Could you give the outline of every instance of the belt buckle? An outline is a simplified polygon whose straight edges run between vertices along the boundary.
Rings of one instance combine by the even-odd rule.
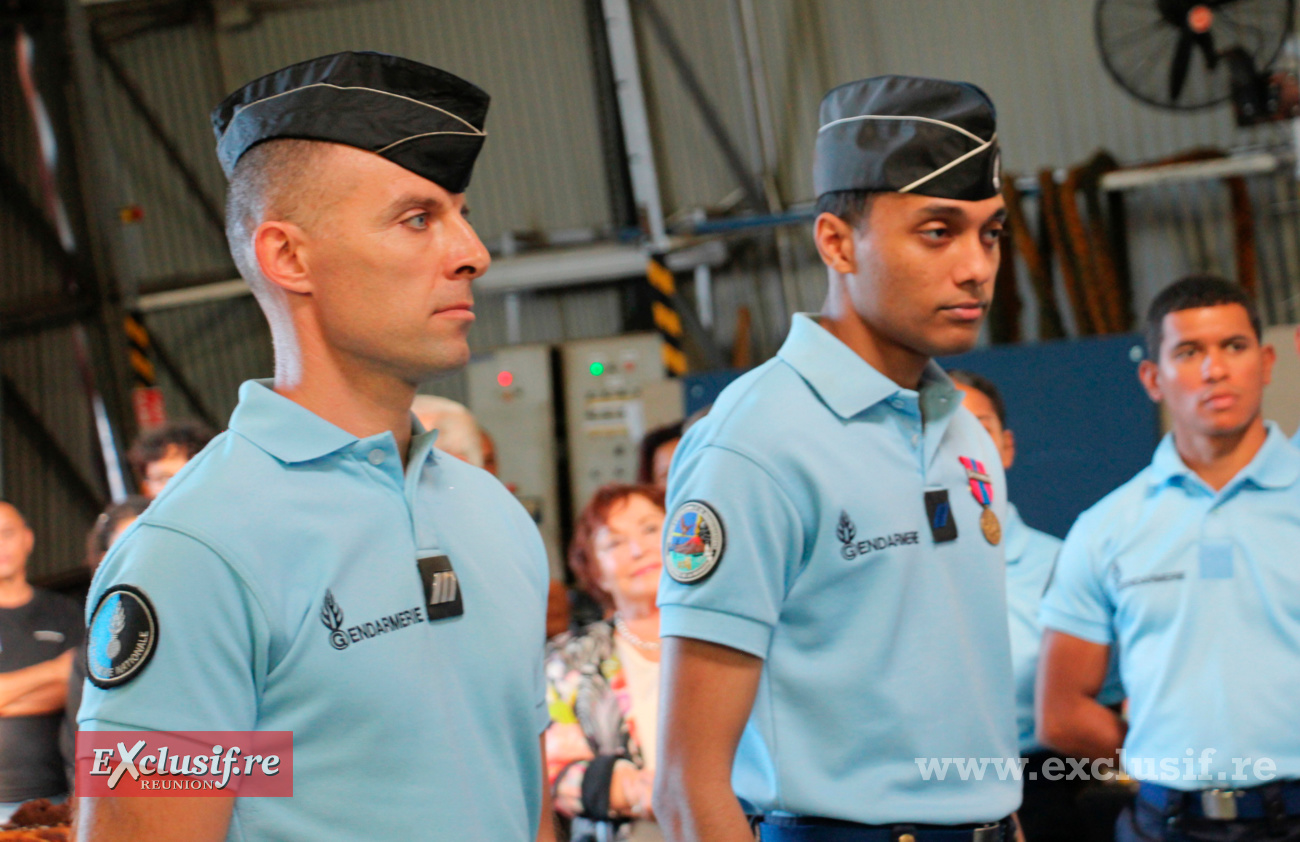
[[[972,842],[1000,842],[1003,838],[1003,828],[1001,823],[996,823],[973,829],[972,834]]]
[[[1201,809],[1205,817],[1214,820],[1236,820],[1239,814],[1237,804],[1238,791],[1233,790],[1211,789],[1200,792]]]

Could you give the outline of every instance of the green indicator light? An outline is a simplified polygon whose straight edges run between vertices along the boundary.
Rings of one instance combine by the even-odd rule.
[[[600,362],[592,362],[589,368],[590,373],[594,376],[601,376],[604,371],[604,365]]]

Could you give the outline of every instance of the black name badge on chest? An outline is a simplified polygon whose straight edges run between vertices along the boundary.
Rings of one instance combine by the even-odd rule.
[[[947,489],[925,491],[924,498],[927,514],[927,519],[931,529],[933,540],[936,544],[954,541],[958,538],[958,532]]]
[[[450,559],[445,554],[419,559],[418,566],[423,586],[427,618],[432,622],[457,616],[464,615],[464,606],[459,582]]]

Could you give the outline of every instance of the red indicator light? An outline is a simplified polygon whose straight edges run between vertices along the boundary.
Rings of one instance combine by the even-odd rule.
[[[508,387],[513,383],[513,376],[511,372],[507,371],[500,371],[497,377],[498,384],[503,388]]]

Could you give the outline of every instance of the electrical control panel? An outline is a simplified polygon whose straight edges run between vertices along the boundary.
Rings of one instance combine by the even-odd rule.
[[[553,577],[562,578],[565,564],[561,543],[561,513],[559,507],[554,396],[550,345],[522,345],[508,347],[475,356],[467,367],[468,405],[482,427],[492,438],[495,444],[499,478],[516,496],[537,522],[547,551]]]
[[[640,441],[648,430],[682,419],[683,405],[681,383],[666,376],[662,356],[662,340],[656,333],[637,333],[603,339],[573,341],[560,346],[562,380],[569,454],[569,469],[573,518],[601,485],[613,482],[635,483]]]

